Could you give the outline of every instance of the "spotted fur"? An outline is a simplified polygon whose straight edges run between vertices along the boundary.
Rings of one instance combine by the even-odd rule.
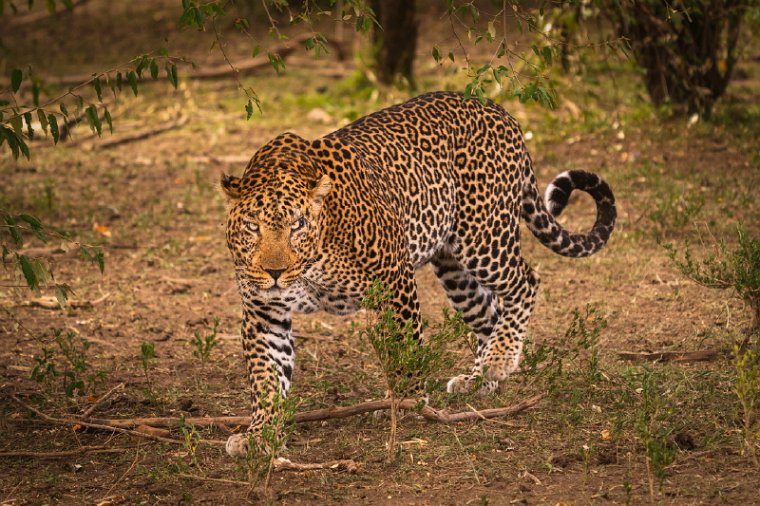
[[[320,139],[309,141],[291,133],[281,134],[256,152],[241,178],[223,176],[222,186],[229,199],[227,241],[234,261],[243,307],[242,336],[252,400],[252,423],[248,430],[256,434],[270,415],[271,400],[277,390],[286,395],[292,380],[294,358],[291,313],[323,310],[344,315],[357,309],[361,298],[373,280],[378,279],[394,293],[391,303],[400,321],[412,321],[419,335],[419,305],[413,271],[430,262],[453,304],[478,337],[477,359],[472,371],[449,380],[449,392],[469,390],[478,376],[483,378],[483,390],[490,391],[517,368],[539,278],[522,258],[520,247],[520,218],[543,244],[562,256],[583,257],[599,251],[611,236],[616,216],[614,197],[608,185],[594,174],[575,170],[561,174],[549,185],[544,200],[539,195],[531,160],[517,122],[498,105],[465,99],[457,93],[436,92],[378,111]],[[596,200],[597,220],[588,234],[570,234],[555,220],[575,189],[589,193]],[[245,435],[231,437],[227,449],[230,454],[246,453]]]

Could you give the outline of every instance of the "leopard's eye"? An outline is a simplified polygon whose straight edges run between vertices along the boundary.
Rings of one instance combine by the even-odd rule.
[[[307,220],[303,217],[302,217],[297,220],[291,225],[291,230],[294,231],[300,230],[302,228],[306,226],[307,222]]]
[[[254,233],[258,233],[259,231],[259,225],[255,223],[249,222],[245,224],[245,226],[248,231]]]

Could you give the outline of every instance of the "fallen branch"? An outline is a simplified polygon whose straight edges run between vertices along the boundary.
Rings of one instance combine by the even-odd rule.
[[[420,415],[427,420],[440,423],[452,423],[464,421],[474,421],[500,417],[518,413],[535,406],[546,394],[538,394],[512,406],[454,413],[448,413],[438,410],[426,405],[420,411]],[[336,407],[296,413],[293,420],[294,423],[304,423],[343,418],[381,410],[389,410],[391,406],[391,399],[385,399],[360,403],[350,406]],[[120,428],[130,428],[140,425],[156,427],[178,427],[181,423],[181,419],[172,417],[147,417],[143,418],[113,419],[89,419],[98,424]],[[194,417],[184,418],[185,423],[200,427],[221,424],[233,426],[247,426],[250,422],[250,416],[225,416],[221,417]],[[417,407],[419,401],[415,399],[404,399],[398,405],[399,409],[412,410]]]
[[[352,460],[338,460],[319,463],[299,463],[293,462],[285,458],[279,457],[274,459],[273,466],[275,470],[283,471],[287,470],[294,471],[331,470],[344,470],[350,472],[356,472],[359,468],[360,464]]]
[[[98,142],[91,143],[86,147],[89,149],[104,149],[145,139],[154,136],[172,129],[179,128],[183,126],[189,122],[189,116],[183,115],[175,120],[158,127],[142,129],[134,133],[112,138]]]
[[[0,458],[24,457],[39,458],[64,458],[87,453],[120,453],[130,448],[128,447],[110,448],[103,446],[83,446],[73,450],[53,452],[18,451],[0,452]]]
[[[272,466],[274,471],[294,471],[299,472],[319,470],[323,470],[346,471],[350,473],[357,472],[360,467],[358,462],[351,460],[337,460],[318,463],[298,463],[282,457],[278,457],[273,460]],[[251,486],[250,482],[239,480],[234,480],[201,476],[184,473],[180,473],[176,475],[183,478],[220,483]]]
[[[50,18],[57,17],[64,13],[69,13],[73,12],[74,8],[78,7],[87,2],[89,0],[80,0],[72,4],[72,8],[70,9],[63,4],[55,7],[55,13],[50,13],[47,9],[16,16],[10,18],[4,27],[7,29],[16,28]]]
[[[24,408],[34,413],[46,422],[59,425],[67,425],[73,428],[78,426],[85,427],[113,432],[117,432],[160,442],[184,445],[184,441],[136,431],[105,424],[95,423],[83,420],[71,418],[61,418],[53,417],[44,413],[30,405],[22,401],[12,394],[11,399]],[[225,445],[226,441],[206,440],[200,442],[212,445]]]
[[[88,309],[101,303],[107,299],[110,295],[110,292],[97,299],[91,300],[83,300],[69,299],[62,306],[56,297],[50,296],[44,296],[24,301],[20,303],[20,306],[33,307],[37,307],[54,310],[61,309],[64,307],[69,307],[75,309]]]
[[[273,47],[266,52],[253,58],[249,58],[235,62],[227,63],[200,69],[188,75],[188,79],[215,79],[228,77],[236,74],[241,75],[250,74],[260,69],[272,66],[268,54],[278,54],[283,60],[289,56],[307,40],[314,37],[312,33],[297,36],[278,46]],[[42,79],[47,82],[73,86],[89,81],[93,78],[93,73],[88,74],[79,74],[63,76],[56,78],[51,76]],[[339,58],[343,53],[343,48],[338,44],[331,44]],[[144,84],[151,81],[143,80]]]
[[[618,357],[624,360],[637,361],[681,362],[706,361],[716,358],[721,352],[718,350],[701,350],[697,351],[670,351],[648,352],[641,352],[621,351],[617,352]]]
[[[215,79],[223,77],[228,77],[236,74],[243,75],[252,73],[257,70],[273,66],[268,54],[277,54],[283,60],[309,39],[313,38],[313,34],[309,33],[300,35],[289,40],[283,45],[277,46],[258,56],[237,62],[232,62],[202,69],[188,76],[194,79]],[[333,44],[339,58],[343,53],[342,48],[337,44]]]

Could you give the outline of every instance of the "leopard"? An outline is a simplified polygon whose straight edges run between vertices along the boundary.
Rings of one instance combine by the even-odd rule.
[[[521,219],[539,242],[561,256],[579,258],[595,254],[608,242],[616,221],[615,197],[609,185],[598,174],[572,169],[556,176],[541,196],[526,141],[518,122],[497,102],[466,97],[458,92],[428,92],[361,118],[333,132],[311,141],[291,132],[281,134],[256,150],[240,177],[222,174],[220,187],[227,199],[226,238],[242,303],[242,343],[251,400],[251,423],[244,433],[233,434],[227,441],[226,452],[233,456],[247,455],[250,438],[260,438],[263,426],[273,418],[274,399],[287,397],[294,375],[295,347],[291,316],[320,310],[342,315],[357,311],[368,288],[379,281],[390,293],[386,302],[399,322],[409,322],[415,338],[423,341],[415,271],[430,263],[452,305],[478,340],[475,361],[471,371],[451,377],[446,386],[447,392],[493,392],[519,365],[529,319],[535,304],[539,277],[522,256],[520,236]],[[557,221],[574,190],[588,193],[596,203],[596,219],[587,233],[571,233]]]

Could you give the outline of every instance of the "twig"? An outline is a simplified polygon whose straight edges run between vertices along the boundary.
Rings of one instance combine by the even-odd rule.
[[[360,464],[352,460],[337,460],[318,463],[299,463],[293,462],[285,458],[279,457],[273,460],[274,470],[283,471],[289,470],[292,471],[331,470],[345,470],[349,472],[353,472],[357,471]]]
[[[108,491],[104,495],[102,500],[109,496],[109,495],[113,490],[134,468],[138,461],[139,457],[139,449],[135,453],[135,457],[128,469],[111,485]]]
[[[453,428],[453,434],[456,441],[460,449],[464,455],[466,460],[469,462],[476,481],[479,485],[481,482],[478,473],[473,461],[469,457],[456,432],[456,428]]]
[[[448,424],[457,422],[482,420],[515,414],[535,406],[546,394],[538,394],[511,406],[505,407],[455,413],[448,413],[438,410],[426,405],[421,409],[420,414],[429,421]],[[391,409],[391,399],[364,402],[344,407],[336,407],[296,413],[293,420],[294,423],[304,423],[343,418],[376,411]],[[145,418],[111,419],[90,419],[89,421],[102,425],[119,428],[127,428],[143,425],[158,427],[175,427],[181,425],[181,419],[172,417],[147,417]],[[184,419],[185,423],[197,426],[206,426],[222,424],[233,426],[237,425],[246,426],[250,424],[250,416],[226,416],[222,417],[192,417]],[[398,409],[413,410],[420,403],[415,399],[404,399],[398,403]]]
[[[202,481],[221,483],[230,484],[250,486],[251,485],[249,482],[240,480],[234,480],[201,476],[184,473],[177,473],[176,476],[183,478],[192,479]]]
[[[116,453],[123,452],[130,447],[109,448],[104,446],[81,446],[76,449],[63,451],[53,452],[18,451],[0,452],[0,458],[24,457],[25,458],[64,458],[87,453]]]
[[[629,360],[634,361],[641,360],[667,362],[668,361],[676,362],[707,361],[716,358],[719,354],[724,353],[719,350],[700,350],[696,351],[671,351],[643,352],[621,351],[617,352],[618,357],[624,360]]]
[[[125,388],[125,383],[120,383],[111,389],[94,402],[94,403],[81,414],[81,417],[86,418],[90,416],[95,409],[113,395],[116,391]]]

